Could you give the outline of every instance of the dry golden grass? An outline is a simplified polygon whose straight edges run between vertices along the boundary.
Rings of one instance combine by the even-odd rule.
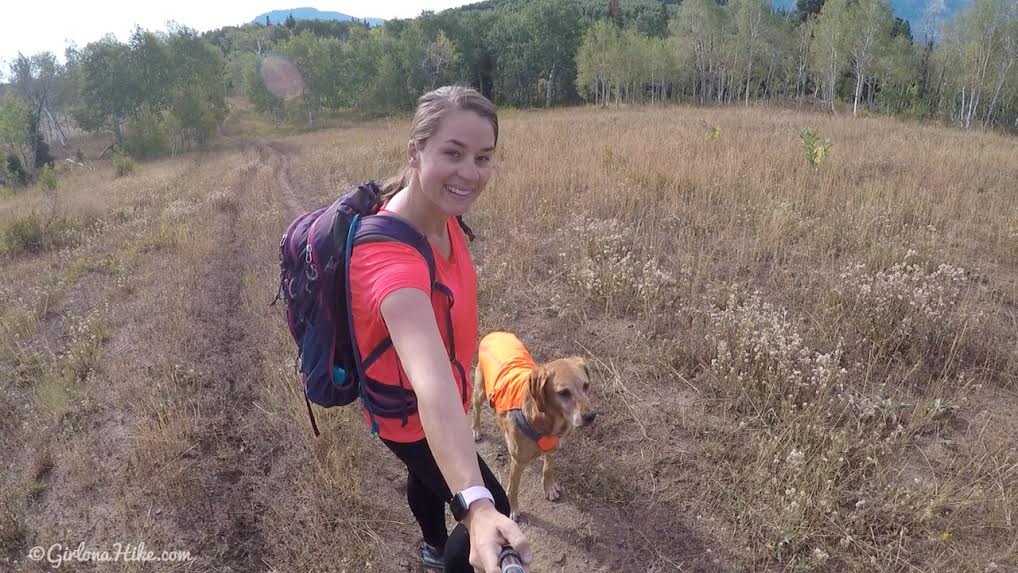
[[[470,220],[483,238],[476,247],[484,328],[513,328],[545,359],[563,352],[591,353],[600,370],[608,410],[599,428],[563,456],[572,461],[602,460],[567,484],[598,519],[608,520],[600,535],[621,537],[644,556],[602,560],[616,567],[664,568],[683,563],[751,570],[770,567],[812,570],[1004,570],[1017,566],[1014,517],[1018,458],[1011,437],[1017,428],[1001,403],[1015,404],[1018,375],[1018,208],[1014,201],[1018,144],[997,134],[969,133],[881,118],[859,120],[772,109],[633,108],[617,110],[578,109],[504,114],[495,177]],[[342,132],[305,135],[292,170],[322,204],[337,193],[334,186],[394,172],[404,152],[406,120],[389,120]],[[799,131],[809,126],[834,143],[818,170],[808,164]],[[639,523],[640,532],[625,532],[611,510]],[[696,535],[669,545],[670,530],[696,529]]]
[[[577,352],[595,365],[602,409],[597,425],[565,445],[558,468],[569,497],[559,506],[526,498],[539,571],[809,570],[832,571],[1004,571],[1017,568],[1018,456],[1011,413],[1018,403],[1018,208],[1014,201],[1018,147],[1012,139],[876,118],[857,120],[775,109],[704,109],[673,107],[503,113],[496,176],[468,220],[481,237],[472,247],[479,270],[482,331],[507,327],[519,332],[539,360]],[[260,144],[228,139],[217,151],[140,164],[135,174],[115,180],[109,163],[60,173],[60,237],[37,252],[4,254],[0,324],[0,463],[0,557],[15,570],[31,570],[24,556],[32,545],[138,542],[157,550],[187,549],[197,558],[192,570],[299,571],[401,571],[410,570],[418,532],[403,500],[403,468],[367,433],[356,409],[317,411],[322,438],[312,437],[280,308],[267,306],[278,278],[276,243],[293,210],[323,205],[358,181],[393,174],[402,159],[408,119],[392,118]],[[53,208],[45,193],[34,189],[0,198],[0,231],[34,213],[45,219]],[[807,163],[799,132],[809,126],[834,145],[816,170]],[[279,135],[253,114],[239,114],[227,136]],[[489,464],[504,471],[497,446],[487,446]]]
[[[323,547],[333,547],[335,560],[317,569],[341,571],[370,554],[370,544],[357,542],[370,537],[366,510],[358,511],[358,479],[349,467],[354,453],[330,419],[322,422],[328,437],[313,442],[292,369],[292,348],[276,309],[267,307],[278,272],[274,237],[288,219],[272,169],[253,146],[236,149],[144,164],[130,177],[114,178],[110,165],[61,177],[60,214],[69,219],[83,212],[96,212],[96,223],[81,237],[31,253],[8,254],[0,287],[8,304],[2,316],[4,385],[0,400],[5,472],[0,500],[0,557],[17,570],[31,567],[25,556],[31,546],[58,543],[112,549],[113,544],[143,541],[154,550],[188,549],[197,557],[197,570],[211,570],[225,564],[253,571],[274,562],[309,570]],[[0,212],[7,223],[47,207],[39,190],[31,189],[5,199]],[[141,571],[141,564],[121,563],[118,570]],[[52,457],[38,458],[36,451],[52,452]]]

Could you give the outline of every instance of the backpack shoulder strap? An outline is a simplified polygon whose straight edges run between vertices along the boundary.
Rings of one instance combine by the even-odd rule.
[[[406,244],[414,248],[424,259],[428,267],[432,292],[439,291],[449,299],[449,311],[446,316],[449,347],[447,349],[450,361],[455,367],[460,380],[461,399],[466,402],[468,384],[465,371],[456,358],[454,329],[451,312],[453,303],[453,294],[448,287],[437,281],[435,257],[428,239],[400,216],[381,213],[360,219],[359,224],[354,232],[351,247],[367,242],[375,242],[394,241]],[[358,355],[357,363],[362,379],[367,380],[363,363]],[[350,322],[351,339],[355,339],[352,318]],[[349,282],[349,254],[347,260],[347,279]],[[349,298],[349,285],[347,292]]]
[[[430,283],[434,289],[436,281],[436,266],[433,252],[427,238],[408,223],[400,217],[382,213],[367,217],[361,218],[354,236],[354,245],[370,242],[399,242],[412,247],[423,257],[429,269]]]
[[[435,290],[437,282],[435,259],[428,239],[399,216],[383,214],[375,214],[370,216],[355,216],[350,229],[350,235],[347,241],[344,269],[346,288],[347,308],[351,308],[349,266],[353,247],[359,244],[374,242],[398,242],[411,246],[423,257],[428,267],[431,289]],[[366,406],[371,422],[373,435],[377,435],[378,427],[367,391],[367,382],[366,367],[355,341],[352,346],[354,359],[359,378],[362,382],[360,386],[362,400]],[[356,333],[351,312],[347,316],[351,342],[356,340]],[[391,340],[387,336],[371,354],[391,348]],[[404,411],[404,425],[406,422],[406,415]]]

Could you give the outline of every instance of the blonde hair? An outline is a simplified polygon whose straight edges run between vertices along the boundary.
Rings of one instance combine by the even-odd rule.
[[[472,111],[489,122],[493,127],[496,145],[498,138],[498,119],[494,104],[479,92],[472,88],[454,85],[441,87],[426,93],[420,97],[411,125],[410,134],[410,141],[417,145],[418,149],[423,150],[428,139],[437,132],[445,116],[451,111]],[[382,188],[382,198],[386,201],[410,183],[411,168],[405,165],[399,174],[386,180]]]

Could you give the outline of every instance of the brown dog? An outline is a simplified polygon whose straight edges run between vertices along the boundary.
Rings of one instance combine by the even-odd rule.
[[[481,440],[480,411],[486,399],[495,411],[498,424],[504,434],[510,456],[508,496],[514,520],[518,515],[518,499],[520,479],[526,466],[540,455],[544,457],[543,482],[546,498],[553,501],[558,499],[562,490],[553,477],[553,453],[559,446],[558,440],[574,428],[589,425],[595,418],[589,395],[591,373],[581,357],[562,358],[537,366],[521,341],[512,333],[496,331],[485,336],[480,344],[474,376],[473,420],[472,425],[475,440]]]

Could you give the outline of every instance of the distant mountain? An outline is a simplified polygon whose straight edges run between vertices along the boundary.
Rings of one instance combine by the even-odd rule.
[[[914,34],[919,28],[928,6],[935,4],[941,7],[940,16],[949,20],[953,15],[971,5],[972,0],[887,0],[895,16],[908,21],[912,28]],[[795,0],[771,0],[774,6],[787,10],[795,10]]]
[[[366,21],[369,25],[374,26],[382,24],[385,20],[378,18],[358,18],[338,12],[322,11],[312,7],[303,7],[299,8],[276,10],[261,14],[254,19],[253,22],[264,24],[267,15],[272,24],[276,25],[282,24],[290,14],[297,20],[330,20],[349,21],[355,19]]]
[[[939,6],[940,17],[950,19],[954,14],[971,5],[972,0],[887,0],[896,16],[906,20],[910,23],[914,34],[918,31],[927,8],[931,3]],[[258,23],[264,23],[267,15],[273,24],[282,24],[291,13],[296,20],[331,20],[348,21],[356,18],[339,12],[321,11],[312,7],[303,7],[291,9],[276,10],[259,15],[253,20]],[[770,0],[774,6],[786,10],[795,10],[795,0]],[[478,8],[488,4],[496,5],[502,3],[498,0],[488,2],[480,2],[460,8]],[[385,20],[378,18],[365,18],[364,20],[372,26],[381,25]],[[663,0],[665,4],[675,3]]]

